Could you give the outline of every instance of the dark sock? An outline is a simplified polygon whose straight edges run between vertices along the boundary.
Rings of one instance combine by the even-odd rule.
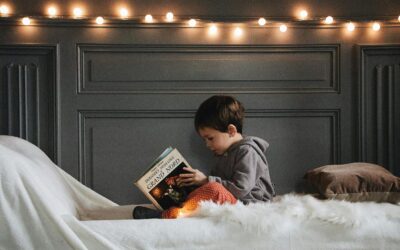
[[[136,219],[146,219],[157,218],[161,218],[162,212],[157,210],[156,210],[141,206],[136,206],[133,210],[133,218]]]

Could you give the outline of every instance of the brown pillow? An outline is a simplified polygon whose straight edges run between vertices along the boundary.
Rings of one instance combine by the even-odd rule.
[[[384,168],[378,165],[367,163],[348,163],[350,164],[336,165],[328,165],[309,170],[304,177],[311,184],[318,190],[320,194],[326,198],[329,198],[352,201],[366,201],[387,202],[396,203],[400,202],[400,178],[395,176]]]

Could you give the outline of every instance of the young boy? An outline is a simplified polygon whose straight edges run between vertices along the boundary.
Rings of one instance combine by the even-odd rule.
[[[242,135],[244,108],[241,103],[231,96],[217,95],[211,97],[203,102],[197,110],[195,118],[195,129],[204,140],[207,147],[218,157],[218,161],[208,177],[199,170],[190,168],[184,169],[191,173],[181,174],[177,181],[178,185],[183,186],[190,186],[195,185],[200,187],[190,193],[186,201],[183,205],[184,211],[193,211],[201,200],[211,200],[218,203],[223,203],[228,202],[234,204],[237,199],[246,204],[251,202],[266,201],[271,201],[275,193],[270,177],[267,160],[264,154],[268,146],[267,142],[261,138]],[[151,211],[147,208],[140,207],[136,207],[133,212],[133,217],[137,219],[146,218],[176,218],[178,212],[181,208],[171,208],[163,212]]]

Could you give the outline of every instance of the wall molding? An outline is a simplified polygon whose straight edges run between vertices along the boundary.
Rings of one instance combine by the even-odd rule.
[[[31,142],[40,147],[41,143],[40,138],[40,113],[39,102],[40,98],[39,75],[39,70],[38,65],[32,63],[28,65],[26,64],[21,64],[11,63],[6,66],[6,78],[8,115],[8,134],[22,138]]]

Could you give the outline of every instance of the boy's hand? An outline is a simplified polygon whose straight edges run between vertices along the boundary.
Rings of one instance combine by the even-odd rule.
[[[184,173],[179,175],[179,176],[176,180],[178,186],[180,187],[196,185],[202,185],[208,182],[208,179],[206,175],[205,175],[200,171],[196,169],[183,167],[185,168],[182,169],[190,173]]]

